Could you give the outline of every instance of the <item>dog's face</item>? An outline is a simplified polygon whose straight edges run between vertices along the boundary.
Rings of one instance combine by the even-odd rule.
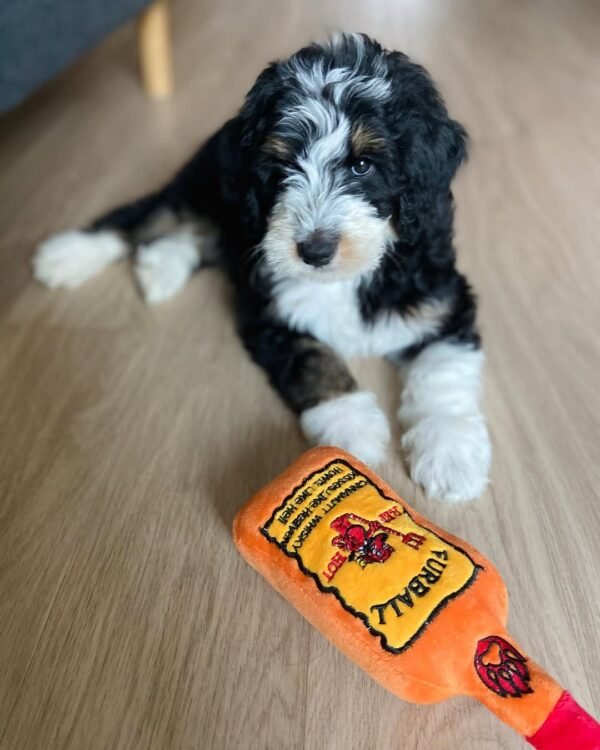
[[[263,72],[249,95],[242,113],[245,145],[265,229],[261,245],[266,261],[277,278],[300,277],[322,280],[362,277],[379,266],[385,254],[397,252],[397,246],[417,241],[419,213],[435,210],[436,193],[449,194],[450,181],[464,153],[464,130],[450,119],[428,75],[403,55],[384,51],[377,43],[361,35],[345,35],[325,45],[311,45],[284,62],[275,64]]]

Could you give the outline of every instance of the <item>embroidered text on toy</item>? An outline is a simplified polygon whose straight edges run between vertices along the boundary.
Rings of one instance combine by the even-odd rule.
[[[447,550],[432,550],[436,558],[429,558],[419,573],[410,580],[405,588],[387,601],[380,604],[376,604],[371,607],[371,612],[377,612],[379,619],[379,624],[386,624],[385,616],[386,610],[391,609],[394,616],[399,617],[403,616],[402,605],[413,609],[415,602],[413,597],[424,597],[431,589],[431,585],[439,581],[446,567],[446,563],[441,561],[449,560]]]
[[[320,590],[332,593],[343,607],[362,620],[371,632],[381,638],[382,647],[394,653],[400,652],[414,640],[449,599],[455,597],[474,580],[478,569],[466,553],[414,521],[402,505],[387,498],[375,484],[353,467],[341,460],[336,460],[304,480],[283,502],[261,528],[262,534],[288,555],[296,559],[302,571],[313,579]]]

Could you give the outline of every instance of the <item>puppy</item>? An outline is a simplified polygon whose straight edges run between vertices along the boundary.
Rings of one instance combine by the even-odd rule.
[[[299,415],[302,430],[311,443],[339,445],[373,466],[384,458],[390,437],[389,426],[372,393],[359,389],[343,357],[374,355],[385,357],[401,370],[403,386],[398,416],[404,431],[402,444],[413,479],[430,495],[450,502],[478,497],[487,483],[491,447],[479,403],[483,357],[476,325],[476,303],[468,283],[455,267],[451,182],[466,153],[466,131],[450,117],[428,73],[401,53],[388,51],[365,35],[342,35],[326,43],[309,45],[285,61],[273,63],[260,74],[238,115],[225,124],[162,190],[104,215],[84,231],[69,231],[41,244],[33,261],[35,278],[49,287],[75,287],[131,252],[142,293],[150,304],[171,298],[197,269],[217,262],[225,268],[235,289],[238,327],[244,345],[288,406]]]

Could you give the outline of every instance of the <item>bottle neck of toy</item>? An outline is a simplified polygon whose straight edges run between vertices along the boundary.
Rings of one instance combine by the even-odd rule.
[[[518,646],[507,632],[500,630],[493,635],[480,639],[475,646],[473,665],[468,670],[467,678],[468,683],[467,692],[481,702],[504,722],[526,738],[534,735],[544,723],[557,704],[563,692],[562,687],[554,680]]]

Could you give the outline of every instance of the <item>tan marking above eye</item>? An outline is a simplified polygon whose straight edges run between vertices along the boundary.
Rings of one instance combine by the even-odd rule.
[[[353,154],[356,156],[384,150],[386,145],[385,139],[380,136],[363,124],[359,124],[353,128],[351,135],[351,142]]]
[[[291,152],[291,147],[286,141],[276,136],[268,136],[263,145],[263,150],[267,153],[269,153],[279,158],[288,158]]]

